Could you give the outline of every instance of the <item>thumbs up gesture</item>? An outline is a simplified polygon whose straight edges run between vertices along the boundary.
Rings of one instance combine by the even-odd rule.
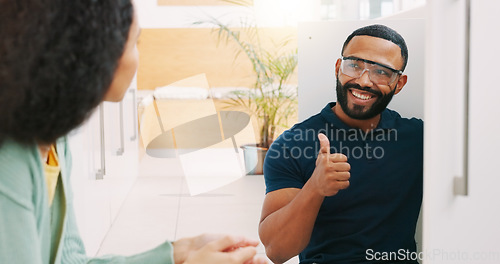
[[[323,196],[332,196],[338,193],[339,190],[346,189],[349,185],[350,171],[350,165],[347,161],[347,157],[343,154],[339,153],[330,154],[330,143],[328,138],[323,134],[321,133],[317,135],[320,142],[320,150],[316,162],[316,167],[310,179],[309,179],[319,194]]]

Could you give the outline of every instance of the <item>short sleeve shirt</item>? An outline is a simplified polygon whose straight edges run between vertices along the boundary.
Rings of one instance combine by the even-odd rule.
[[[422,198],[423,164],[423,120],[402,118],[397,112],[387,109],[381,113],[381,119],[377,127],[368,133],[349,127],[338,118],[331,109],[336,103],[329,103],[321,112],[285,131],[272,145],[268,151],[264,165],[264,174],[267,193],[284,188],[302,188],[314,171],[316,158],[320,148],[318,133],[323,133],[330,139],[330,153],[342,153],[347,156],[351,168],[350,186],[333,196],[325,198],[318,214],[309,244],[299,255],[301,263],[369,263],[377,252],[390,252],[409,263],[416,250],[414,235]]]

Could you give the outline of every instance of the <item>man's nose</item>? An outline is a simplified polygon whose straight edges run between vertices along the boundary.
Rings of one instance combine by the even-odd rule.
[[[360,76],[360,77],[357,78],[356,82],[362,87],[370,87],[374,84],[373,83],[371,80],[369,75],[370,75],[369,69],[364,69]]]

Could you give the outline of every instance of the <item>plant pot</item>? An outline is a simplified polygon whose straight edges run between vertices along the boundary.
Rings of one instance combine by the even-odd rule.
[[[243,150],[245,166],[245,171],[247,175],[263,175],[263,169],[264,159],[267,152],[268,148],[259,147],[253,144],[248,144],[250,145],[246,145],[240,146]]]

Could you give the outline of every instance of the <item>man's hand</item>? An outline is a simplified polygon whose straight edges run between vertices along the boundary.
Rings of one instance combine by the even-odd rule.
[[[323,134],[321,133],[317,135],[321,146],[316,162],[316,167],[313,174],[309,180],[320,195],[325,196],[332,196],[338,193],[340,190],[348,188],[350,175],[350,165],[347,161],[347,157],[340,153],[336,153],[330,154],[330,143],[328,138]]]

